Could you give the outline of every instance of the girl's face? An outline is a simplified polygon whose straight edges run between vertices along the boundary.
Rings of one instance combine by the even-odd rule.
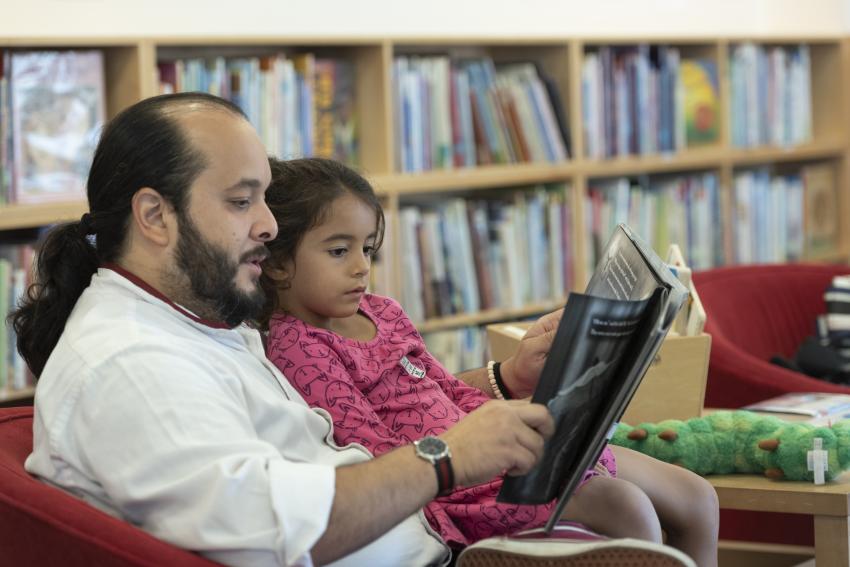
[[[357,313],[359,304],[369,282],[369,274],[376,237],[377,216],[373,209],[351,193],[346,192],[331,203],[324,222],[308,231],[304,236],[296,251],[295,262],[287,262],[283,267],[283,278],[290,283],[289,287],[278,291],[281,307],[300,320],[317,327],[329,329],[332,319],[349,317]]]

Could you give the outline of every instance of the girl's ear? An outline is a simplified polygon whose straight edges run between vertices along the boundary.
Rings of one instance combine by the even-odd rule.
[[[276,285],[285,288],[289,288],[289,281],[291,276],[288,270],[283,267],[270,264],[271,263],[266,262],[263,267],[263,270],[269,278],[273,280]]]

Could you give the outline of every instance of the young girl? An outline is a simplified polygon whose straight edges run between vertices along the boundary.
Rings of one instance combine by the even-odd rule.
[[[369,183],[353,170],[330,160],[312,158],[287,161],[270,160],[273,179],[265,198],[279,225],[278,237],[267,245],[272,256],[264,263],[263,283],[270,300],[262,323],[268,327],[268,355],[311,405],[327,409],[333,420],[337,444],[360,443],[376,456],[427,435],[438,435],[495,395],[488,387],[476,388],[451,375],[428,352],[421,337],[395,300],[366,293],[372,256],[382,243],[384,224],[382,208]],[[716,566],[717,502],[713,488],[703,479],[690,472],[619,447],[606,448],[595,469],[586,472],[582,483],[566,507],[564,518],[583,523],[597,532],[614,537],[636,537],[661,542],[663,526],[668,542],[692,556],[700,566]],[[451,546],[463,546],[493,535],[507,534],[544,524],[555,503],[537,506],[496,503],[502,480],[499,476],[486,484],[458,488],[448,495],[434,499],[424,510],[430,523]]]

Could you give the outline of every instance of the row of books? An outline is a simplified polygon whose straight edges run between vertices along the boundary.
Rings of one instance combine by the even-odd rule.
[[[397,153],[397,169],[403,173],[491,164],[564,161],[568,158],[568,129],[556,83],[532,62],[497,65],[490,58],[454,60],[447,56],[399,56],[393,64],[395,129]]]
[[[159,61],[157,66],[160,92],[202,91],[220,96],[237,104],[246,114],[257,130],[269,153],[284,158],[319,156],[335,159],[356,166],[358,159],[358,140],[355,107],[355,72],[353,62],[344,59],[320,58],[311,53],[301,53],[290,57],[279,53],[255,57],[233,57],[181,58]]]
[[[839,234],[837,185],[831,164],[816,164],[802,167],[799,173],[788,175],[773,174],[767,167],[739,172],[734,179],[734,201],[735,211],[733,227],[734,242],[733,247],[734,263],[786,262],[799,260],[806,256],[828,253],[837,249]]]
[[[13,310],[31,282],[32,264],[34,257],[34,247],[29,244],[1,244],[0,249],[0,319],[0,371],[0,396],[27,388],[33,385],[33,377],[16,347],[16,335],[13,328],[7,320],[7,316]]]
[[[454,198],[435,203],[401,207],[398,215],[400,293],[396,295],[413,321],[418,322],[427,318],[475,312],[492,308],[522,308],[528,305],[564,297],[572,282],[572,212],[564,184],[555,184],[548,187],[541,186],[486,200]]]
[[[719,142],[719,96],[716,63],[710,59],[682,59],[678,48],[641,44],[634,46],[602,47],[586,53],[582,67],[582,119],[586,153],[591,158],[609,158],[618,156],[676,152],[692,146]]]
[[[761,145],[791,146],[809,142],[812,137],[811,62],[809,47],[805,45],[789,47],[778,46],[766,47],[749,43],[732,46],[730,57],[731,121],[731,137],[733,145],[741,147],[751,147]]]
[[[105,116],[104,64],[102,51],[97,50],[80,51],[8,51],[0,53],[0,203],[30,203],[79,200],[84,198],[87,174]]]
[[[672,242],[678,244],[689,266],[694,269],[704,269],[720,265],[723,260],[722,228],[718,175],[708,172],[698,174],[635,179],[619,178],[592,181],[585,199],[587,229],[590,235],[587,241],[588,273],[592,273],[611,234],[619,223],[626,223],[659,254],[666,254]]]
[[[429,352],[450,372],[454,374],[486,365],[489,358],[489,352],[485,327],[470,326],[461,328],[432,332],[423,334],[423,339]]]

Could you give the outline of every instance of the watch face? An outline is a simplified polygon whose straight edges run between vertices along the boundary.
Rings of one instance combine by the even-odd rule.
[[[445,442],[438,438],[429,436],[422,439],[417,443],[417,447],[420,452],[426,455],[438,458],[445,456],[447,452],[447,446]]]

